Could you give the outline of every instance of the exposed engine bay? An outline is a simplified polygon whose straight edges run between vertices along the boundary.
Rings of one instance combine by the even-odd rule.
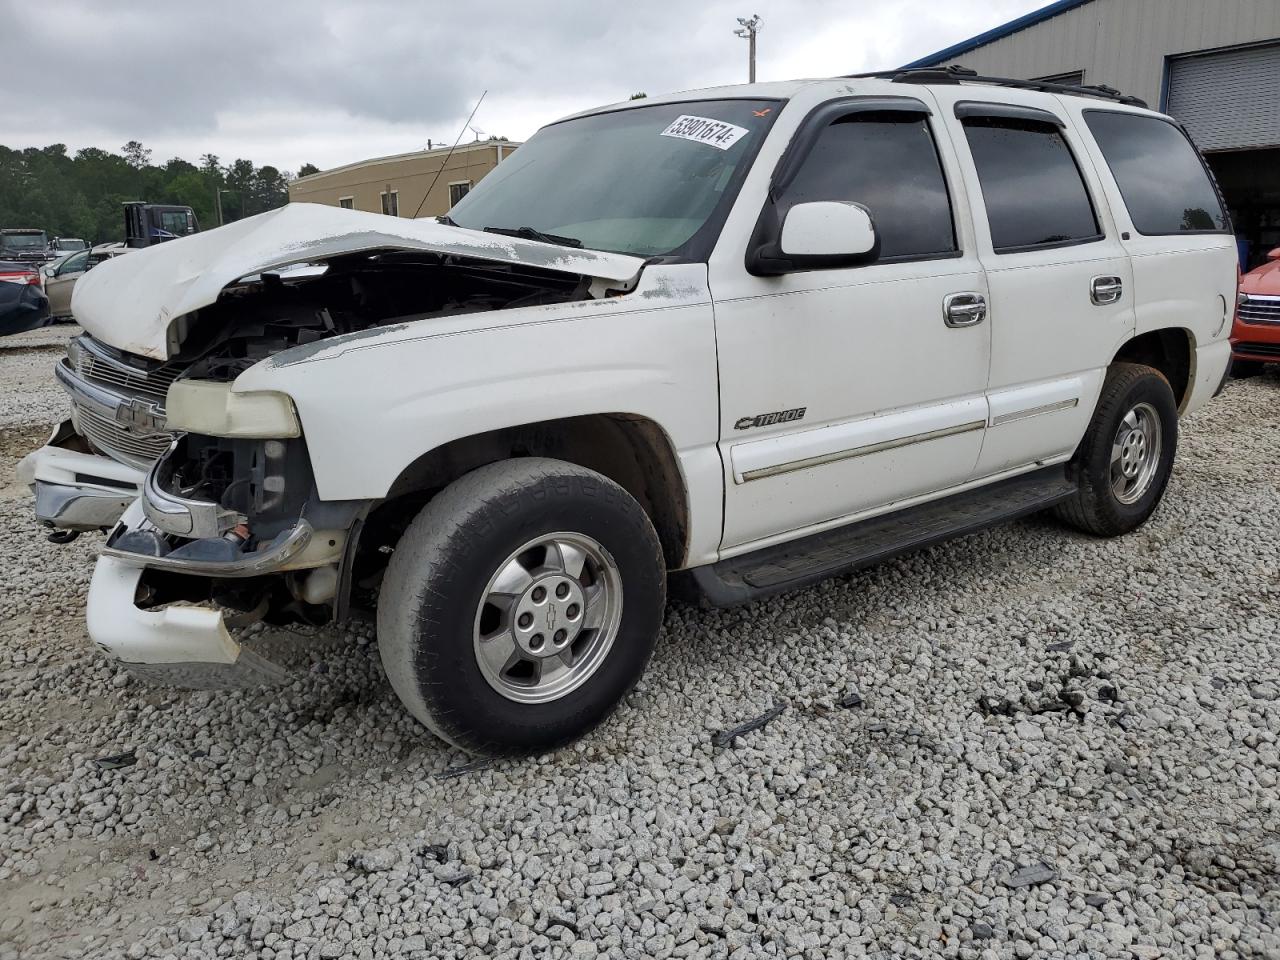
[[[419,251],[393,251],[353,254],[247,278],[226,289],[218,301],[192,315],[175,320],[170,333],[173,354],[169,364],[183,366],[182,377],[229,381],[259,361],[300,345],[380,326],[435,317],[589,299],[591,279],[562,272]]]

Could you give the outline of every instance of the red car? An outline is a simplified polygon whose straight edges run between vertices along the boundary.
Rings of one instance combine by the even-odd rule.
[[[1268,262],[1246,274],[1241,278],[1239,303],[1231,337],[1234,358],[1232,371],[1235,376],[1247,376],[1260,372],[1264,363],[1280,363],[1280,246],[1268,253]]]

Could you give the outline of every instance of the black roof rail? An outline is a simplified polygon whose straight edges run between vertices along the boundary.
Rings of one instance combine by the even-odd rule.
[[[1115,89],[1104,85],[1074,85],[1041,81],[979,75],[976,71],[956,64],[943,67],[928,67],[890,70],[848,75],[848,79],[887,79],[894,82],[926,84],[951,84],[968,83],[985,84],[1059,94],[1095,97],[1141,108],[1148,108],[1148,104],[1142,99],[1126,95]]]

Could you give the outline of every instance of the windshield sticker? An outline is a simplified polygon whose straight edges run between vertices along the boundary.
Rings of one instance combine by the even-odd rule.
[[[727,150],[742,137],[750,132],[748,129],[718,120],[690,115],[680,115],[660,135],[707,144],[721,150]]]

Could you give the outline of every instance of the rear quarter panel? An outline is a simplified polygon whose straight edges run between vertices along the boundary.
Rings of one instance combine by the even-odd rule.
[[[1106,191],[1117,229],[1132,262],[1136,336],[1163,328],[1183,331],[1192,345],[1190,381],[1182,412],[1190,412],[1208,400],[1217,388],[1230,357],[1229,339],[1237,286],[1237,250],[1234,236],[1229,233],[1194,233],[1148,236],[1138,232],[1105,158],[1090,132],[1084,111],[1103,109],[1157,117],[1153,112],[1065,96],[1060,101],[1071,116]]]

